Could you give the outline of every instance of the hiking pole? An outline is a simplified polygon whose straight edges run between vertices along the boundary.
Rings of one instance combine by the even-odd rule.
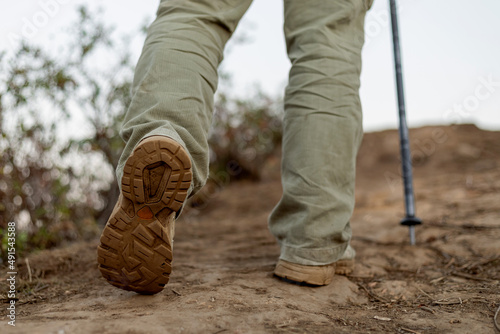
[[[404,97],[403,82],[401,59],[397,12],[395,0],[389,0],[390,4],[394,57],[398,103],[399,115],[399,130],[402,173],[405,197],[405,208],[406,214],[405,218],[400,221],[401,225],[409,226],[410,244],[414,246],[416,242],[415,233],[415,226],[422,223],[420,219],[415,216],[415,204],[413,187],[412,166],[408,129],[406,119],[405,101]]]

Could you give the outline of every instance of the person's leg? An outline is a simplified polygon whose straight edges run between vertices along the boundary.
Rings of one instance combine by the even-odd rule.
[[[359,95],[361,64],[361,51],[364,40],[364,19],[371,0],[285,0],[285,34],[288,54],[292,64],[285,96],[285,109],[282,172],[283,196],[269,218],[270,229],[281,245],[281,259],[292,264],[312,266],[322,266],[331,264],[341,259],[349,244],[351,236],[350,220],[354,205],[355,164],[357,151],[362,138],[362,115]]]
[[[236,28],[239,21],[253,0],[230,0],[222,1],[200,0],[162,0],[159,6],[156,19],[149,29],[142,53],[136,68],[132,90],[132,100],[125,117],[121,133],[122,138],[127,142],[116,171],[118,181],[122,178],[125,162],[139,142],[146,137],[157,135],[168,136],[180,143],[188,152],[192,160],[193,178],[193,193],[200,189],[207,181],[209,161],[207,137],[212,118],[214,94],[216,90],[218,81],[217,69],[223,58],[223,50],[226,43]]]
[[[132,100],[125,118],[121,135],[127,143],[116,171],[122,193],[103,231],[98,249],[98,261],[100,271],[110,284],[123,289],[145,294],[159,293],[168,281],[171,268],[175,218],[189,193],[194,193],[203,186],[207,179],[209,155],[207,139],[213,108],[213,96],[217,87],[217,69],[222,59],[225,44],[235,29],[238,22],[250,4],[252,0],[228,0],[222,1],[200,0],[167,0],[161,2],[155,22],[150,27],[142,54],[136,69],[132,91]]]

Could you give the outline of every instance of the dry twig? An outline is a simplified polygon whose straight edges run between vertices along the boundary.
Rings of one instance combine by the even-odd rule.
[[[499,306],[496,311],[494,317],[494,325],[497,330],[500,331],[500,326],[498,322],[498,316],[500,312],[500,306]]]
[[[402,326],[401,330],[411,333],[416,334],[421,334],[421,332],[415,331],[410,329],[404,328]]]
[[[453,275],[459,277],[473,280],[480,281],[489,282],[493,282],[491,281],[493,280],[489,279],[478,277],[471,275],[459,272],[454,271],[454,272],[450,273]]]
[[[25,258],[25,262],[27,266],[29,279],[29,282],[32,283],[32,275],[30,266],[28,258]]]
[[[453,300],[443,299],[431,302],[434,304],[439,305],[449,305],[462,304],[463,302],[461,298],[459,297],[458,296],[457,300]]]
[[[418,286],[417,289],[421,292],[427,297],[432,300],[435,299],[433,298],[427,293],[420,288]]]
[[[44,285],[40,286],[36,285],[38,286],[34,288],[34,291],[35,293],[40,291],[49,287],[49,285]]]
[[[368,295],[378,301],[382,302],[389,303],[390,301],[382,297],[377,295],[370,291],[363,285],[358,283],[358,287],[359,286],[364,290],[366,291]]]
[[[428,307],[424,306],[420,306],[420,310],[421,309],[430,313],[435,314],[436,312],[432,309]]]

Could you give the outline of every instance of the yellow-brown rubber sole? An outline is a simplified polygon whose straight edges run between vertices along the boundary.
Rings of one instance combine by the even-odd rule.
[[[330,284],[335,273],[335,264],[332,264],[320,266],[309,266],[293,263],[283,260],[279,260],[274,271],[274,275],[283,279],[297,283],[301,283],[309,285],[318,286],[326,285]]]
[[[154,294],[160,292],[168,282],[171,271],[175,215],[181,208],[187,197],[192,178],[190,158],[182,146],[169,137],[153,136],[141,141],[125,164],[121,185],[121,195],[103,231],[98,248],[98,267],[104,278],[113,286],[143,294]]]
[[[334,264],[336,264],[335,273],[337,275],[350,275],[354,271],[355,265],[355,260],[353,259],[341,259]]]
[[[279,260],[274,271],[274,275],[287,281],[298,284],[303,284],[313,286],[321,286],[330,284],[332,282],[334,275],[348,275],[352,273],[354,269],[354,259],[350,259],[348,260],[344,259],[328,265],[316,266],[310,266],[297,264],[282,260]]]

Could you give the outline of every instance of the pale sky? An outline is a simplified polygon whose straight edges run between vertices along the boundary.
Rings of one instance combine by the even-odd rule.
[[[500,0],[399,0],[400,28],[408,119],[409,127],[415,127],[431,124],[448,124],[454,122],[472,122],[485,129],[500,130],[500,19]],[[34,42],[49,45],[64,43],[61,28],[68,26],[75,17],[75,6],[87,2],[90,8],[103,8],[105,17],[116,27],[118,33],[128,33],[134,31],[147,18],[153,20],[159,0],[86,1],[82,0],[24,0],[17,2],[9,2],[0,12],[0,51],[13,49],[11,41],[15,36],[27,36]],[[244,30],[251,40],[243,45],[234,45],[225,60],[226,69],[233,74],[235,92],[242,94],[257,84],[271,94],[282,94],[290,65],[286,55],[282,32],[283,18],[282,0],[254,0],[253,4],[240,24],[238,34]],[[366,131],[371,131],[397,127],[397,116],[390,25],[388,18],[388,0],[376,0],[366,20],[366,42],[363,52],[363,64],[361,96],[364,112],[364,126]],[[137,59],[143,43],[137,39],[132,45]]]

